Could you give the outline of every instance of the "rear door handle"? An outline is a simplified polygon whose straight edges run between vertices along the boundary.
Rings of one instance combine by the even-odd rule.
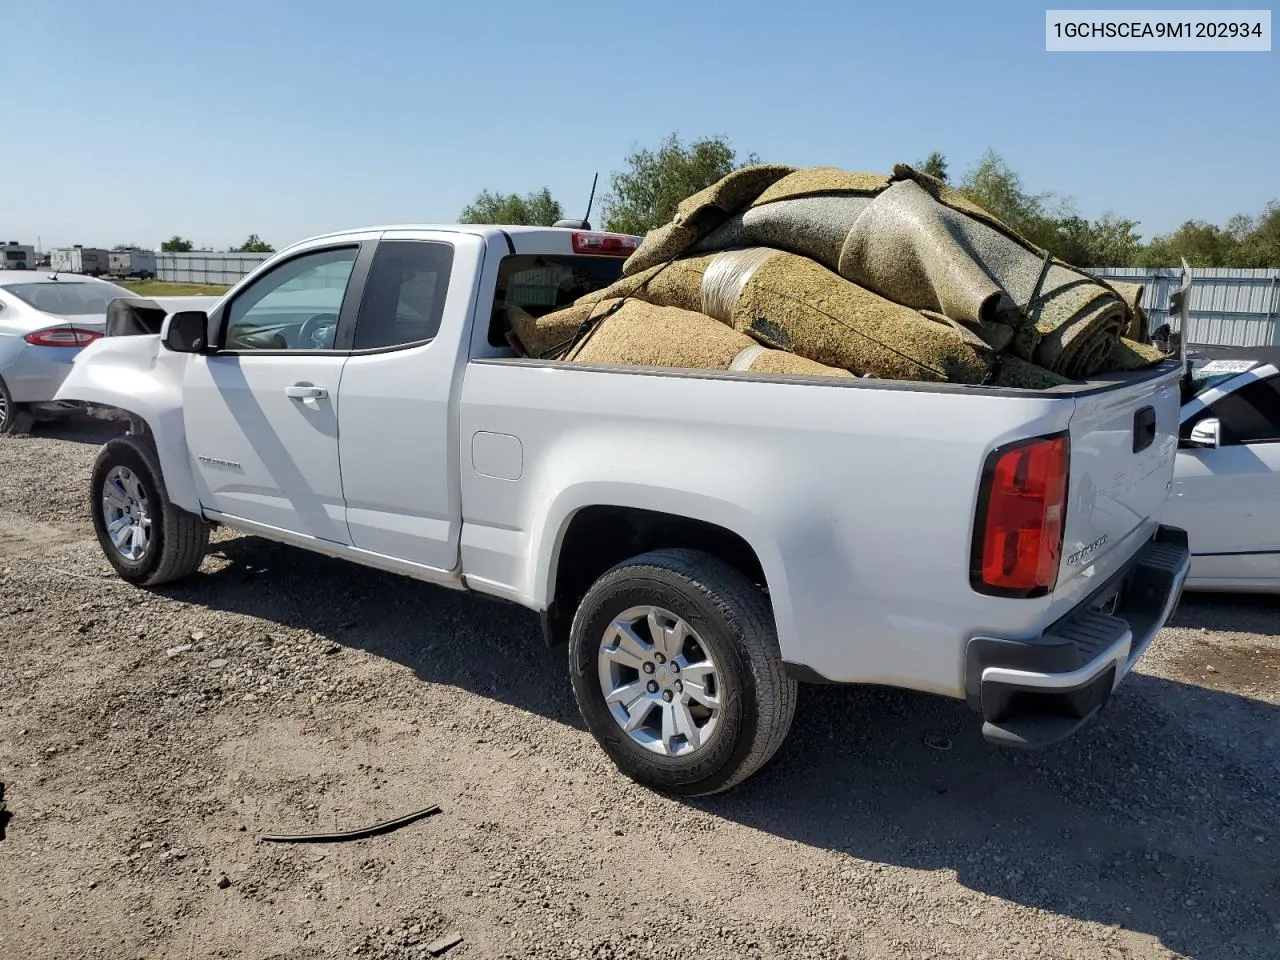
[[[328,397],[328,393],[325,388],[302,384],[295,384],[285,388],[285,395],[294,399],[320,399]]]

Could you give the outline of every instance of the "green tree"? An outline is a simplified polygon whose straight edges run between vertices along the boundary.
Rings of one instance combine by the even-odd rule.
[[[116,245],[111,248],[111,252],[129,252],[141,250],[142,248],[135,244],[120,244]]]
[[[1231,218],[1227,229],[1244,227],[1238,234],[1238,244],[1233,262],[1226,265],[1253,268],[1280,268],[1280,202],[1271,201],[1257,219],[1246,217]]]
[[[674,132],[662,141],[657,150],[639,149],[626,159],[627,169],[613,173],[609,191],[602,200],[603,220],[607,230],[629,234],[642,235],[672,219],[681,200],[713,184],[736,168],[760,162],[754,154],[739,158],[725,136],[716,136],[696,140],[685,146]]]
[[[252,253],[272,253],[276,249],[271,245],[263,241],[256,233],[249,235],[246,241],[240,246],[232,249],[230,252]]]
[[[1181,257],[1185,258],[1191,267],[1212,267],[1234,265],[1240,252],[1241,241],[1229,231],[1204,221],[1187,221],[1171,234],[1158,235],[1143,249],[1138,259],[1138,265],[1149,267],[1179,267]]]
[[[1077,215],[1064,216],[1054,224],[1055,236],[1048,247],[1054,255],[1068,263],[1081,267],[1116,266],[1130,266],[1136,263],[1142,248],[1142,241],[1136,231],[1137,222],[1126,218],[1118,218],[1108,212],[1097,220],[1089,221]]]
[[[458,223],[549,226],[563,218],[562,207],[552,196],[548,187],[544,187],[539,191],[532,192],[523,197],[516,194],[499,194],[484,190],[461,213]]]
[[[948,182],[948,164],[944,155],[934,150],[925,160],[919,162],[915,165],[917,170],[944,182]]]
[[[193,243],[189,240],[176,235],[167,240],[162,242],[160,248],[162,252],[190,252],[193,248]]]
[[[962,193],[1023,237],[1056,255],[1061,238],[1058,234],[1058,221],[1075,215],[1075,211],[1051,193],[1031,194],[1024,189],[1020,176],[1010,168],[1001,156],[989,150],[976,167],[965,174],[959,187]]]

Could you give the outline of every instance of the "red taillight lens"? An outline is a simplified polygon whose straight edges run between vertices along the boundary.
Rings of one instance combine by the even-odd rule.
[[[83,347],[103,336],[100,332],[80,328],[68,327],[56,327],[35,331],[24,336],[24,340],[28,343],[37,346],[58,347]]]
[[[980,592],[1006,596],[1035,596],[1050,591],[1056,583],[1061,553],[1069,464],[1069,441],[1066,433],[1052,437],[1042,438],[995,452],[988,464],[980,497],[971,582]]]
[[[575,232],[571,235],[574,254],[608,255],[628,257],[636,250],[640,242],[638,237],[600,233]]]

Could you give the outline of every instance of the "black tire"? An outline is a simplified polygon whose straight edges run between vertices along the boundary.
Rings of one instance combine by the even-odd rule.
[[[95,532],[104,554],[121,578],[137,585],[154,586],[185,578],[197,570],[206,552],[210,528],[203,519],[172,504],[164,487],[156,454],[149,442],[136,435],[127,435],[107,442],[99,453],[92,473],[90,503]],[[107,531],[103,491],[107,476],[117,466],[126,467],[137,479],[150,504],[151,536],[145,551],[136,559],[129,559],[117,548]]]
[[[34,417],[25,405],[14,402],[6,384],[0,377],[0,435],[20,435],[29,432],[34,422]]]
[[[570,631],[569,654],[572,687],[585,725],[623,774],[651,788],[684,796],[706,795],[730,789],[763,767],[783,743],[793,719],[798,685],[785,673],[770,605],[762,590],[736,569],[713,555],[690,549],[663,549],[644,554],[615,566],[596,581],[579,606]],[[659,755],[634,742],[610,712],[598,675],[598,655],[610,623],[630,607],[648,605],[660,607],[683,619],[697,634],[697,640],[718,666],[721,712],[712,739],[686,757]]]

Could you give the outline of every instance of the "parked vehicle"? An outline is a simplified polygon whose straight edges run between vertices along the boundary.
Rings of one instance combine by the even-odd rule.
[[[0,433],[13,433],[28,428],[34,416],[54,413],[61,407],[52,400],[81,348],[101,337],[107,304],[116,297],[131,296],[129,291],[108,282],[82,277],[66,277],[56,280],[32,272],[0,271]]]
[[[15,241],[9,241],[0,248],[1,255],[0,260],[0,270],[31,270],[35,268],[37,260],[35,248],[31,246],[19,244]]]
[[[145,280],[155,278],[157,267],[156,255],[153,251],[137,250],[111,251],[108,255],[108,275],[116,279],[139,278]]]
[[[65,274],[58,278],[29,272],[0,271],[0,433],[15,433],[28,429],[34,419],[44,419],[67,411],[73,405],[53,398],[81,349],[103,335],[108,304],[118,297],[133,297],[131,291],[107,281]],[[156,304],[165,309],[211,306],[215,300],[209,296],[157,299]]]
[[[50,254],[51,266],[54,271],[97,277],[107,274],[109,270],[109,254],[107,250],[78,245],[68,248],[54,248]]]
[[[1187,589],[1210,591],[1280,592],[1280,348],[1192,348],[1193,371],[1180,414],[1180,446],[1176,461],[1173,490],[1163,515],[1167,521],[1188,530],[1193,554]]]
[[[616,279],[636,239],[561,228],[453,226],[372,229],[317,237],[276,254],[222,297],[212,311],[170,315],[159,335],[108,337],[85,349],[57,396],[117,408],[132,421],[129,435],[104,445],[92,473],[90,502],[100,545],[122,579],[152,586],[196,572],[213,523],[445,586],[515,602],[539,612],[548,643],[568,643],[570,682],[586,725],[621,771],[652,787],[684,794],[716,793],[743,780],[775,754],[791,724],[799,680],[893,685],[967,700],[993,743],[1037,747],[1065,737],[1096,715],[1175,608],[1189,564],[1185,533],[1156,522],[1170,485],[1177,442],[1178,364],[1035,392],[1018,389],[572,363],[515,357],[506,344],[510,307],[545,312]]]

